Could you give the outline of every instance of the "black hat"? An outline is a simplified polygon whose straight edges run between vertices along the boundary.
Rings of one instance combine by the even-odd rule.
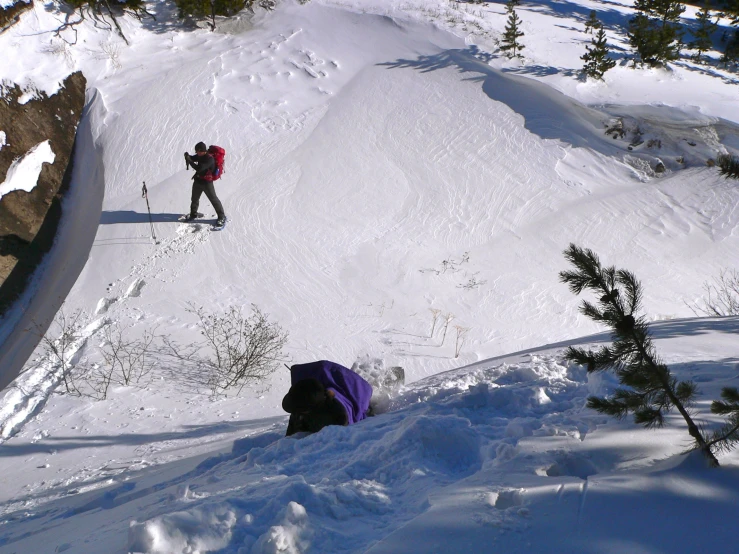
[[[207,151],[207,148],[204,142],[198,142],[195,146],[195,151],[198,152]]]
[[[321,405],[326,400],[326,389],[316,378],[309,378],[299,381],[292,385],[290,389],[283,399],[282,404],[283,410],[289,413],[301,413],[309,411]]]

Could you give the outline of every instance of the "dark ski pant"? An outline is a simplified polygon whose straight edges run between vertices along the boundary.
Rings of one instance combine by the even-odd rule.
[[[216,194],[214,185],[212,181],[206,181],[194,180],[193,182],[190,211],[190,214],[196,214],[198,211],[200,197],[204,193],[216,211],[217,217],[221,218],[225,217],[224,211],[221,203]]]

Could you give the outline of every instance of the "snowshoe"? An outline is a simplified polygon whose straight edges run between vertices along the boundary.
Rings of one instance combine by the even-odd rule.
[[[213,225],[212,223],[211,230],[214,231],[220,231],[224,229],[227,223],[228,219],[224,216],[223,218],[219,218]]]
[[[179,217],[178,219],[179,221],[188,222],[196,220],[196,219],[204,217],[204,214],[197,212],[194,216],[191,214],[185,214]]]

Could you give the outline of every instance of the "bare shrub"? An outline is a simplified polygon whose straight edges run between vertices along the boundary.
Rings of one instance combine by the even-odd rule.
[[[116,42],[100,42],[101,53],[102,59],[107,59],[115,70],[121,69],[122,65],[120,59],[121,44]]]
[[[169,354],[188,366],[190,371],[195,367],[207,374],[207,383],[213,394],[220,394],[234,388],[240,391],[244,386],[261,383],[279,367],[286,358],[282,352],[288,338],[288,333],[278,324],[269,320],[268,315],[263,313],[257,306],[252,304],[250,314],[244,314],[241,308],[231,306],[228,311],[222,314],[209,313],[203,308],[190,305],[188,312],[197,316],[199,329],[204,341],[185,346],[163,339]]]
[[[466,341],[468,331],[469,332],[470,328],[460,326],[456,324],[455,328],[457,332],[456,336],[455,347],[455,358],[458,358],[462,348]]]
[[[739,271],[735,269],[722,269],[718,277],[714,277],[712,281],[704,283],[703,288],[706,296],[698,303],[688,304],[688,306],[696,315],[713,316],[720,316],[739,315]]]
[[[154,331],[145,330],[141,339],[126,339],[118,323],[114,322],[104,328],[104,334],[105,340],[101,348],[101,352],[110,376],[109,380],[117,384],[124,385],[139,384],[141,380],[150,375],[155,365],[152,346],[156,336]]]
[[[57,382],[61,381],[64,385],[64,392],[77,396],[83,395],[75,381],[73,358],[79,347],[79,342],[82,338],[82,325],[81,321],[83,314],[79,309],[68,315],[63,307],[57,313],[46,332],[43,332],[40,324],[34,322],[34,328],[40,338],[39,344],[41,357],[33,366],[27,366],[23,371],[44,365],[48,376]]]
[[[441,314],[441,310],[437,309],[431,308],[429,309],[432,315],[432,321],[431,328],[429,336],[429,338],[433,338],[437,323],[439,318]]]
[[[442,330],[442,337],[440,346],[444,345],[448,329],[450,322],[456,317],[452,313],[448,313],[444,315],[444,324]]]
[[[52,38],[47,46],[43,47],[43,51],[50,54],[61,57],[70,69],[74,67],[74,61],[69,43],[59,38]]]

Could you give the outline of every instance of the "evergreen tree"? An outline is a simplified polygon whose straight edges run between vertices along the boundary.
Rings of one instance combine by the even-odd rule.
[[[731,25],[735,26],[739,25],[739,0],[724,0],[724,7],[723,11],[725,16],[729,18]]]
[[[518,4],[518,0],[509,0],[506,5],[506,9],[509,15],[504,31],[501,43],[500,48],[509,58],[520,56],[520,51],[526,47],[517,41],[525,35],[519,28],[521,21],[516,14],[514,7]]]
[[[629,21],[628,33],[627,34],[630,46],[635,50],[637,54],[634,58],[634,66],[636,66],[637,62],[651,66],[659,65],[659,47],[653,23],[646,15],[639,13]]]
[[[739,31],[735,31],[731,39],[726,44],[724,53],[721,58],[721,62],[726,66],[736,63],[739,58]]]
[[[719,168],[720,174],[728,178],[739,179],[739,158],[731,155],[723,154],[718,156],[716,162]]]
[[[641,284],[631,272],[610,267],[602,267],[597,256],[593,251],[570,244],[563,254],[576,270],[560,272],[560,280],[569,285],[570,290],[578,295],[586,289],[593,291],[599,299],[596,304],[583,300],[580,310],[586,317],[609,326],[611,330],[612,344],[595,351],[569,347],[564,355],[567,359],[586,366],[588,372],[612,370],[623,387],[616,389],[610,398],[589,396],[587,406],[599,412],[621,419],[632,412],[635,422],[649,428],[664,426],[666,413],[675,408],[687,423],[688,432],[693,439],[693,449],[700,450],[714,468],[719,465],[714,452],[733,449],[739,440],[739,391],[734,388],[722,389],[722,401],[714,401],[711,407],[713,413],[726,416],[726,424],[709,437],[693,420],[690,410],[697,393],[697,386],[691,381],[678,381],[657,355],[645,318],[639,315],[642,296]]]
[[[686,8],[683,4],[674,0],[636,0],[634,6],[637,11],[636,16],[629,21],[629,29],[628,36],[632,47],[636,50],[642,64],[646,63],[651,66],[659,66],[679,58],[681,46],[682,31],[678,24],[681,15]]]
[[[607,56],[609,52],[604,29],[600,27],[597,36],[591,40],[591,46],[586,46],[587,53],[580,57],[585,63],[582,70],[587,76],[595,79],[602,80],[604,73],[615,66],[616,61]]]
[[[230,16],[234,15],[246,7],[251,6],[255,0],[175,0],[179,13],[179,18],[184,18],[190,16],[200,19],[205,18],[210,18],[211,29],[215,29],[215,15]]]
[[[698,27],[694,34],[694,39],[689,45],[690,48],[697,51],[693,59],[700,64],[702,60],[702,54],[707,51],[712,49],[713,46],[711,36],[719,24],[712,21],[710,1],[706,0],[706,2],[697,15],[696,19],[698,23]]]
[[[588,20],[586,20],[584,32],[588,33],[593,34],[594,31],[602,28],[602,24],[600,22],[597,18],[596,10],[591,10],[589,16]]]

